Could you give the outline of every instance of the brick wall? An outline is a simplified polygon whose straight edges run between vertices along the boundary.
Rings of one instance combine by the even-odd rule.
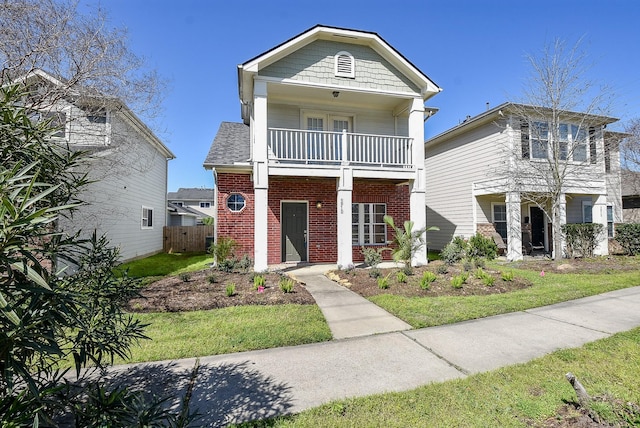
[[[496,230],[493,224],[491,223],[478,223],[477,226],[477,232],[481,234],[482,236],[491,238],[492,234],[496,232]]]
[[[239,257],[246,254],[253,259],[254,255],[254,202],[255,200],[253,186],[249,174],[241,174],[219,173],[217,182],[218,196],[216,203],[218,215],[217,233],[218,237],[231,237],[239,244],[234,253]],[[233,193],[240,193],[245,199],[245,206],[243,210],[239,212],[231,212],[227,206],[227,197]]]
[[[409,185],[399,185],[392,183],[382,183],[374,181],[362,180],[354,180],[353,194],[352,199],[354,203],[387,203],[387,214],[393,217],[396,226],[402,227],[403,222],[410,219]],[[364,261],[361,246],[353,246],[352,251],[353,262],[360,262]],[[391,228],[387,228],[387,241],[393,240],[393,232]],[[385,260],[392,260],[391,251],[384,251],[383,256]],[[377,246],[372,247],[377,248]]]
[[[281,223],[280,213],[281,201],[308,201],[308,261],[312,263],[335,263],[337,259],[337,191],[335,178],[280,177],[270,177],[269,188],[268,238],[269,242],[268,253],[268,264],[276,264],[281,262]],[[322,202],[322,208],[315,207],[317,200]]]
[[[282,201],[308,201],[308,261],[312,263],[335,263],[337,259],[337,184],[335,178],[289,177],[270,177],[268,196],[268,264],[281,264],[281,215],[280,210]],[[248,255],[253,259],[254,251],[254,199],[253,185],[248,174],[219,173],[217,182],[218,190],[218,198],[216,202],[218,211],[217,236],[232,237],[238,244],[236,256]],[[387,214],[392,216],[396,224],[401,226],[410,216],[408,186],[355,179],[352,199],[354,203],[387,203]],[[233,193],[239,193],[245,198],[246,206],[241,212],[231,212],[227,207],[227,197]],[[362,262],[363,258],[360,246],[353,246],[353,262]],[[387,240],[393,239],[393,230],[387,229]],[[385,259],[391,259],[391,250],[383,253]],[[315,207],[317,200],[322,202],[322,208]]]

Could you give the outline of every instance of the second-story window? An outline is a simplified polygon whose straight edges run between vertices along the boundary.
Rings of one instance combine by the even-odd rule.
[[[211,208],[211,203],[209,202],[200,202],[200,208]]]
[[[586,128],[573,124],[559,123],[555,133],[550,133],[549,122],[537,121],[530,122],[521,122],[521,150],[523,159],[548,159],[552,156],[556,156],[562,160],[567,160],[575,162],[587,162],[591,157],[591,163],[595,163],[595,143],[589,144],[589,140],[591,140],[591,131],[589,134],[590,138],[588,140]]]

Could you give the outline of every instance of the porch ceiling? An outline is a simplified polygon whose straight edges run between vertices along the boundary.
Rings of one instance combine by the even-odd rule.
[[[412,98],[409,95],[372,93],[363,91],[357,91],[347,88],[321,87],[304,85],[275,83],[268,83],[268,97],[269,101],[278,102],[286,104],[307,105],[317,105],[334,110],[344,110],[350,107],[383,110],[399,110],[408,105],[408,101]],[[334,96],[334,92],[338,92],[338,97]]]

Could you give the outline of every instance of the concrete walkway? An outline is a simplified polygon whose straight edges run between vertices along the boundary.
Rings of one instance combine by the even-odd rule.
[[[331,330],[334,339],[343,339],[412,329],[410,325],[390,314],[370,301],[327,278],[324,273],[337,267],[332,265],[312,265],[289,272],[295,278],[304,284],[306,289],[311,293],[322,312]]]
[[[450,325],[407,331],[402,322],[365,304],[348,293],[336,290],[326,282],[316,267],[297,271],[294,275],[305,282],[326,315],[332,330],[337,337],[352,337],[322,343],[200,358],[200,365],[191,403],[204,416],[203,425],[218,426],[297,412],[337,399],[394,391],[403,391],[434,382],[440,382],[531,360],[559,349],[574,347],[640,326],[640,286],[545,307]],[[110,373],[115,382],[132,384],[157,393],[184,394],[196,359],[120,366]],[[357,325],[360,316],[364,327]]]

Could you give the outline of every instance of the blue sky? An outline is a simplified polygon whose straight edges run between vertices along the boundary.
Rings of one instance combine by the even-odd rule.
[[[565,39],[570,46],[583,36],[582,45],[594,65],[589,72],[590,77],[612,87],[616,95],[613,115],[623,121],[640,116],[640,0],[440,0],[377,0],[316,2],[275,0],[264,1],[174,0],[107,0],[100,5],[108,14],[113,25],[128,28],[130,47],[169,81],[162,117],[155,131],[177,157],[169,163],[168,191],[174,191],[181,187],[213,187],[213,180],[202,164],[221,121],[240,121],[236,66],[317,24],[377,32],[444,90],[429,101],[428,105],[440,108],[440,112],[425,124],[425,137],[429,138],[459,123],[468,115],[472,116],[503,102],[517,99],[529,70],[525,55],[538,53],[549,42],[557,38]],[[88,0],[84,4],[90,10],[94,3]]]

